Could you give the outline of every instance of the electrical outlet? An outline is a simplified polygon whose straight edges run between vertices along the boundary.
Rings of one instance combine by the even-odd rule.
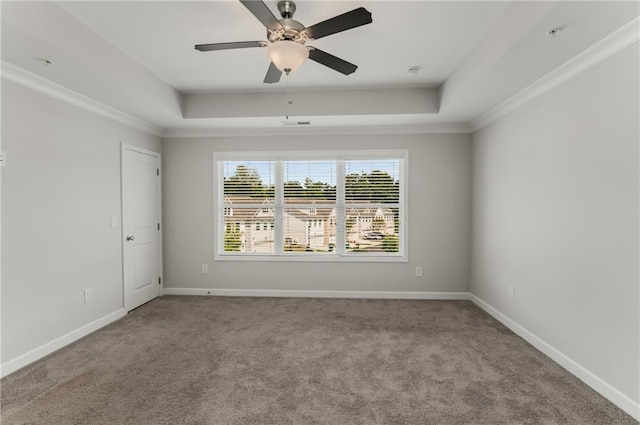
[[[85,289],[84,292],[84,302],[87,303],[92,301],[92,293],[91,289]]]
[[[422,275],[422,267],[416,267],[415,272],[415,276],[417,277],[421,277]]]
[[[515,291],[514,286],[509,286],[508,289],[508,295],[510,299],[514,299],[515,297]]]
[[[202,273],[204,274],[208,273],[209,269],[208,271],[208,264],[202,264]]]
[[[118,225],[118,217],[114,215],[110,217],[110,223],[111,227],[117,227]]]

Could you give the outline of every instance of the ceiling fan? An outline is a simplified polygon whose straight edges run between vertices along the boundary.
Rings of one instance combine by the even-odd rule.
[[[267,54],[271,62],[263,83],[275,83],[280,80],[282,72],[288,74],[293,71],[308,58],[343,74],[348,75],[356,71],[357,66],[342,59],[311,46],[304,46],[307,41],[317,39],[364,25],[372,23],[372,14],[362,7],[353,10],[308,27],[293,19],[296,8],[295,2],[288,0],[280,1],[277,6],[282,18],[278,19],[274,16],[265,3],[260,0],[238,0],[266,27],[268,41],[251,41],[201,44],[195,45],[195,49],[202,52],[220,50],[257,47],[266,47]]]

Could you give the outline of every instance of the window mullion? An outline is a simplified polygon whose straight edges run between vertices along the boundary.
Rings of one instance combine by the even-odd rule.
[[[336,247],[335,247],[337,255],[344,255],[346,248],[345,219],[345,179],[344,160],[337,160],[336,163]]]
[[[219,235],[224,235],[225,230],[224,213],[224,176],[222,162],[215,161],[215,157],[214,159],[215,170],[214,173],[214,191],[213,195],[214,201],[214,212],[215,216],[214,223],[214,234]],[[216,252],[223,252],[224,248],[224,236],[217,238],[215,247],[214,248]],[[220,215],[221,210],[223,213]]]
[[[275,198],[274,221],[275,228],[274,237],[274,250],[276,254],[283,254],[284,250],[284,219],[283,221],[284,213],[284,161],[280,160],[275,161]]]

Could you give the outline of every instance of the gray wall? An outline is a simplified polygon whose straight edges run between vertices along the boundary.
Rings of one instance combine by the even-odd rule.
[[[251,137],[165,140],[163,147],[163,210],[165,226],[164,266],[165,288],[199,288],[368,291],[410,291],[467,292],[469,283],[470,211],[470,186],[471,147],[469,135],[368,135],[359,136]],[[258,151],[380,149],[409,149],[409,263],[248,262],[228,261],[213,261],[213,152],[218,151]],[[423,277],[415,277],[415,266],[423,266]],[[209,274],[201,274],[201,264],[209,264]]]
[[[124,307],[121,260],[121,227],[110,228],[110,215],[121,216],[120,188],[120,143],[125,142],[158,151],[162,148],[160,140],[48,96],[2,80],[2,150],[7,152],[7,166],[2,168],[2,362],[6,362]],[[92,288],[93,301],[85,304],[82,293],[85,288]]]
[[[473,135],[473,255],[471,292],[635,401],[639,401],[639,247],[639,210],[638,47],[637,43],[548,92]],[[515,286],[515,300],[508,299],[508,285]]]

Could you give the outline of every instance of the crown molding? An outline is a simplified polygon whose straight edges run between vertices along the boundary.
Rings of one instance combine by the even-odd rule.
[[[142,131],[155,136],[161,137],[164,133],[163,129],[133,116],[97,101],[70,89],[21,68],[5,61],[1,61],[1,78],[31,89],[110,119],[117,122]]]
[[[225,137],[268,136],[294,136],[317,135],[361,135],[384,134],[467,134],[472,132],[468,124],[439,124],[407,125],[372,126],[342,127],[307,127],[251,128],[213,128],[191,129],[166,129],[162,138],[169,139],[192,138]]]
[[[10,63],[2,60],[1,65],[1,78],[31,89],[110,119],[120,123],[155,136],[169,139],[184,138],[263,136],[335,135],[403,134],[450,134],[471,133],[471,128],[466,124],[421,124],[377,126],[359,126],[349,127],[339,126],[307,127],[241,128],[218,128],[212,127],[200,129],[161,128],[65,87]]]
[[[505,101],[473,120],[470,125],[471,131],[475,132],[487,125],[525,104],[549,90],[564,82],[573,78],[578,74],[596,65],[610,56],[639,41],[640,18],[636,18],[606,37],[530,85]]]

